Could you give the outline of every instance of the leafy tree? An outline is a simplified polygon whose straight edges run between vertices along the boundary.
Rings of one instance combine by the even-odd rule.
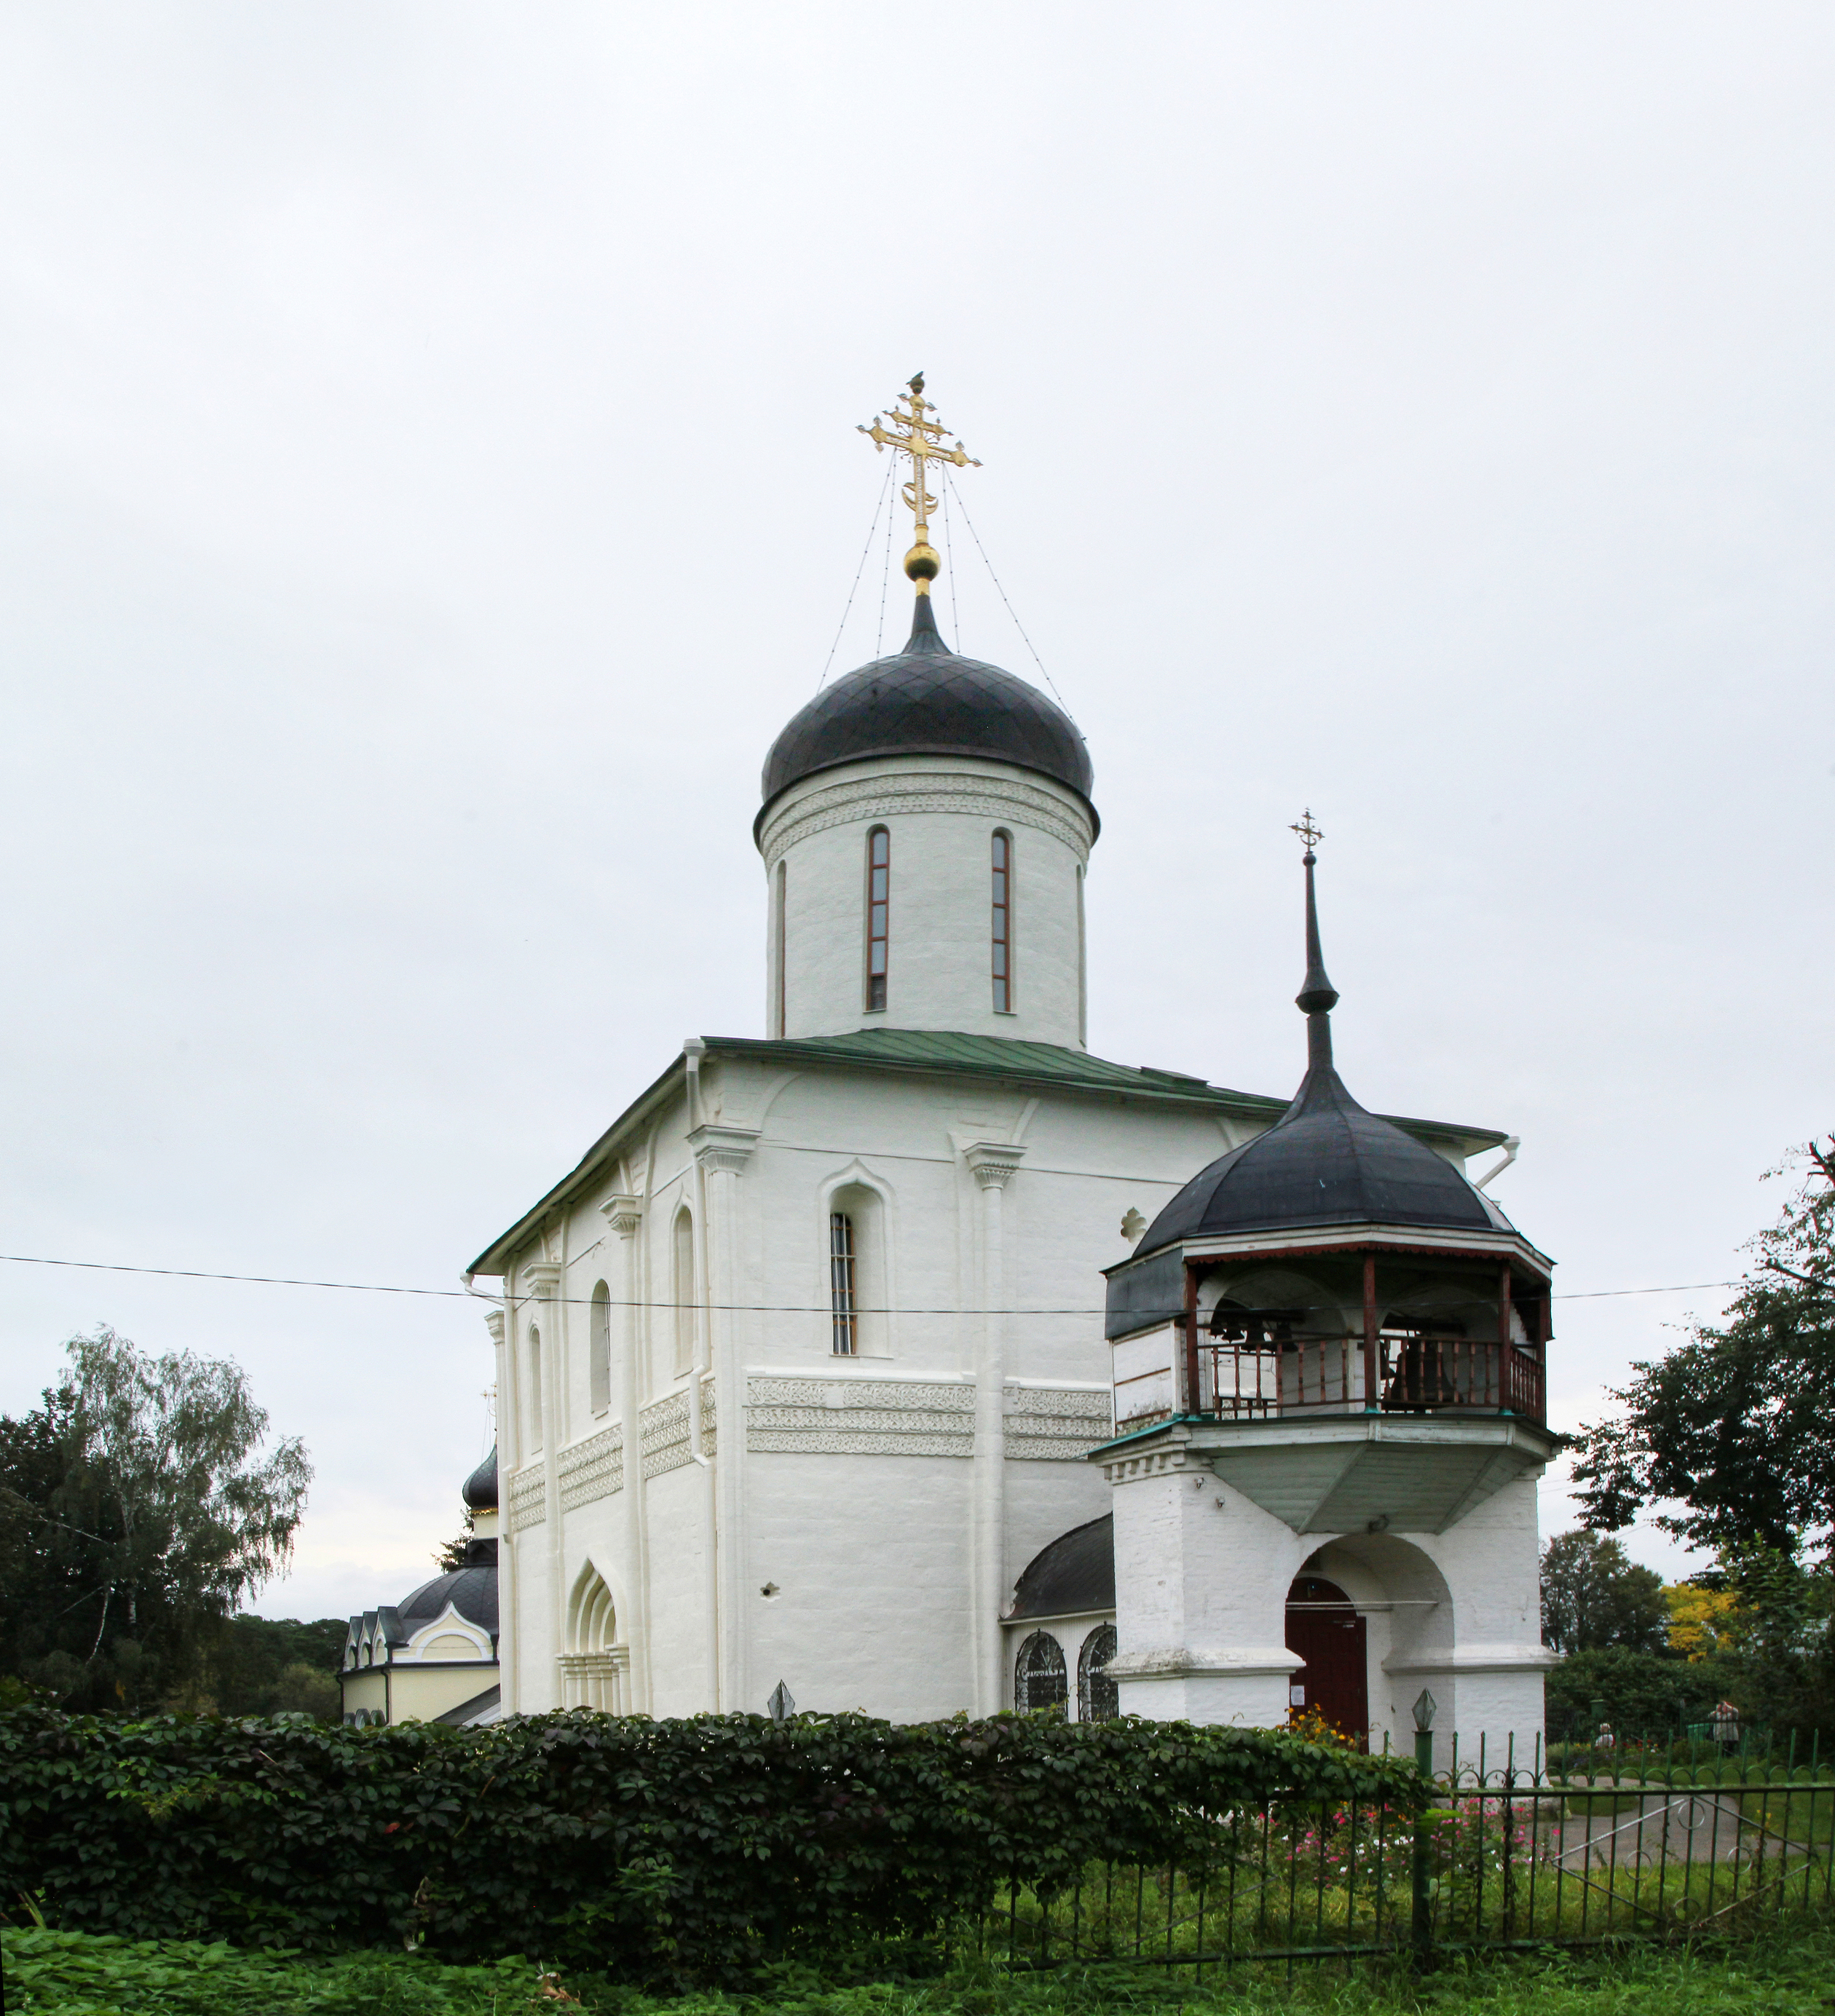
[[[1700,1582],[1689,1582],[1665,1588],[1664,1595],[1670,1614],[1668,1635],[1671,1648],[1691,1661],[1700,1661],[1731,1651],[1739,1597],[1729,1589],[1710,1587]]]
[[[239,1366],[179,1352],[152,1358],[107,1328],[67,1341],[70,1363],[60,1385],[44,1393],[41,1407],[17,1420],[0,1417],[0,1668],[81,1707],[139,1706],[197,1694],[226,1617],[285,1561],[312,1471],[297,1438],[283,1439],[263,1456],[268,1422]]]
[[[199,1670],[199,1701],[229,1716],[300,1711],[336,1720],[341,1708],[336,1674],[341,1665],[348,1621],[329,1618],[309,1623],[243,1614],[225,1620]]]
[[[1759,1543],[1776,1553],[1794,1556],[1807,1541],[1826,1548],[1835,1536],[1835,1413],[1827,1398],[1835,1384],[1835,1134],[1825,1143],[1812,1142],[1769,1176],[1801,1175],[1778,1222],[1747,1244],[1755,1258],[1720,1326],[1693,1324],[1688,1341],[1655,1362],[1635,1364],[1631,1384],[1612,1393],[1623,1413],[1581,1431],[1574,1473],[1587,1525],[1605,1532],[1624,1528],[1646,1507],[1656,1507],[1655,1524],[1700,1546]]]
[[[1542,1636],[1545,1643],[1564,1654],[1619,1645],[1648,1653],[1661,1652],[1666,1646],[1668,1615],[1660,1575],[1630,1561],[1619,1541],[1582,1529],[1556,1536],[1546,1544],[1541,1558]]]
[[[464,1513],[463,1526],[457,1535],[437,1549],[431,1557],[441,1573],[456,1571],[464,1566],[468,1547],[474,1535],[474,1514],[468,1507]]]
[[[1622,1646],[1608,1646],[1570,1654],[1549,1671],[1545,1683],[1546,1722],[1550,1741],[1591,1740],[1599,1719],[1608,1722],[1620,1740],[1669,1740],[1688,1723],[1706,1721],[1714,1703],[1726,1693],[1729,1682],[1718,1661],[1695,1662]],[[1600,1704],[1603,1714],[1595,1715],[1594,1704]]]

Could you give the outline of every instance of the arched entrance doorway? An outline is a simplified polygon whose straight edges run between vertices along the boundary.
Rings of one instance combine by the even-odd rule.
[[[1317,1713],[1345,1733],[1365,1739],[1368,1729],[1366,1625],[1339,1585],[1317,1575],[1301,1575],[1289,1588],[1285,1617],[1285,1643],[1306,1662],[1289,1679],[1292,1712]]]

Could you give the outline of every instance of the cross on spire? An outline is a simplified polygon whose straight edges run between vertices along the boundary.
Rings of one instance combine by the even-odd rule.
[[[1322,832],[1315,824],[1309,808],[1303,812],[1301,819],[1289,828],[1301,837],[1309,858],[1312,855],[1317,844],[1323,837]]]
[[[968,455],[958,440],[947,448],[942,444],[949,431],[934,417],[936,409],[923,397],[925,379],[921,371],[909,383],[909,391],[899,395],[892,413],[877,415],[874,423],[857,428],[874,442],[877,452],[889,447],[910,459],[913,477],[902,487],[904,499],[915,517],[915,542],[905,557],[904,570],[921,596],[929,592],[928,583],[940,570],[940,557],[928,540],[928,517],[938,502],[928,488],[928,465],[933,461],[961,466],[981,466],[979,460]]]

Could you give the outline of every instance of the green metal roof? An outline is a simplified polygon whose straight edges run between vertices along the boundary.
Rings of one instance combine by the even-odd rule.
[[[988,1078],[1242,1109],[1278,1118],[1289,1101],[1220,1089],[1190,1075],[1121,1065],[1054,1044],[956,1032],[902,1030],[888,1027],[821,1038],[782,1041],[708,1038],[708,1050],[754,1056],[770,1062],[824,1063]]]
[[[933,1076],[941,1075],[1241,1114],[1271,1124],[1286,1111],[1291,1101],[1215,1086],[1197,1077],[1155,1068],[1123,1066],[1062,1046],[959,1032],[915,1031],[886,1028],[793,1041],[712,1037],[704,1039],[707,1062],[726,1056],[770,1064],[870,1069]],[[633,1122],[665,1093],[684,1067],[679,1055],[594,1143],[572,1171],[484,1251],[468,1271],[484,1274],[498,1273],[507,1251],[627,1136]],[[1466,1154],[1502,1144],[1506,1136],[1494,1129],[1384,1116],[1411,1132],[1465,1143]]]

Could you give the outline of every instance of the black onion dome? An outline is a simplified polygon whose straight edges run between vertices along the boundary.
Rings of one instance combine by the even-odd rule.
[[[1036,1556],[1018,1579],[1011,1619],[1071,1615],[1115,1609],[1116,1582],[1113,1552],[1113,1517],[1110,1514],[1059,1535]]]
[[[462,1490],[463,1501],[472,1513],[497,1510],[499,1503],[498,1470],[498,1453],[496,1445],[467,1479]]]
[[[470,1565],[433,1579],[415,1590],[397,1609],[402,1626],[409,1636],[442,1615],[449,1604],[465,1619],[496,1636],[499,1621],[498,1578],[493,1548],[491,1565]]]
[[[823,691],[795,715],[777,736],[766,761],[761,783],[765,809],[789,787],[821,770],[860,759],[914,754],[977,757],[1009,763],[1049,776],[1091,801],[1094,772],[1083,737],[1067,715],[1047,697],[1006,670],[950,651],[936,628],[931,597],[917,597],[913,631],[902,652],[867,664]]]
[[[1136,1251],[1141,1256],[1183,1240],[1220,1235],[1341,1224],[1372,1224],[1494,1231],[1503,1222],[1468,1179],[1447,1161],[1392,1123],[1361,1108],[1328,1061],[1309,1071],[1291,1107],[1274,1127],[1208,1166],[1184,1186],[1158,1215]]]

